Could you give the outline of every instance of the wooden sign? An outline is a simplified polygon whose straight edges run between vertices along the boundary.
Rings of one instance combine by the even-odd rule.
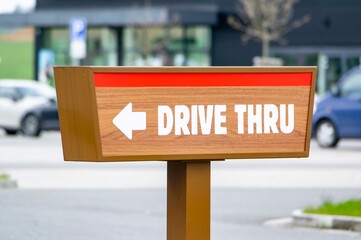
[[[55,67],[55,74],[62,139],[65,160],[84,161],[130,161],[153,160],[198,160],[283,157],[307,157],[309,153],[311,122],[317,67],[247,68],[238,67],[180,68],[71,67]]]

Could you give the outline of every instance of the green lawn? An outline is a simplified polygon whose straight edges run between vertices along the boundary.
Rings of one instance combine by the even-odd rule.
[[[361,199],[353,199],[347,201],[338,203],[334,203],[330,201],[326,201],[320,206],[315,208],[311,207],[305,209],[304,213],[319,214],[339,215],[346,216],[361,217]]]
[[[0,180],[8,180],[11,178],[6,174],[0,174]]]
[[[6,42],[0,41],[0,79],[4,78],[19,79],[33,79],[34,57],[34,47],[33,42],[29,41],[30,42]]]

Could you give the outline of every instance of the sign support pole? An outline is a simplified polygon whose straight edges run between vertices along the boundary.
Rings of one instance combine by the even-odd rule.
[[[168,161],[167,164],[167,240],[210,240],[210,202],[211,184],[210,180],[211,166],[211,161]]]

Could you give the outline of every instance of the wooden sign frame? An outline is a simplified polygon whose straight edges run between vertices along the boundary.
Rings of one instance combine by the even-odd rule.
[[[205,67],[201,68],[173,67],[157,67],[159,68],[141,67],[55,67],[55,72],[56,88],[58,99],[59,117],[62,136],[64,159],[70,161],[97,161],[101,162],[112,161],[140,161],[163,160],[199,160],[234,159],[257,158],[301,157],[308,157],[310,145],[311,129],[316,78],[317,67]],[[139,155],[105,156],[102,151],[102,145],[100,131],[98,107],[96,97],[96,90],[94,80],[94,73],[212,73],[308,73],[312,73],[312,81],[309,87],[308,107],[306,129],[304,141],[304,147],[301,151],[279,152],[226,153],[216,154],[203,153],[201,154],[188,154],[185,149],[183,154],[175,154],[159,155],[149,154]]]

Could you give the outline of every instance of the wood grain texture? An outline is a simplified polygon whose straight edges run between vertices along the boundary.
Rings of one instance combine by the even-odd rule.
[[[101,155],[97,112],[95,94],[95,90],[93,82],[93,73],[90,68],[84,67],[55,67],[55,77],[59,116],[64,157],[65,160],[86,161],[97,161]]]
[[[210,204],[211,192],[211,165],[210,161],[195,162],[173,161],[167,162],[167,240],[197,240],[210,239],[210,214],[211,208]]]
[[[240,153],[250,154],[255,153],[270,153],[305,152],[305,145],[310,87],[240,87],[236,88],[218,87],[216,88],[97,88],[96,93],[98,106],[100,133],[103,156],[116,156],[123,157],[127,156],[158,155],[187,155],[218,154],[224,156]],[[184,105],[188,106],[195,105],[214,105],[221,104],[227,105],[226,119],[227,135],[215,135],[213,124],[211,135],[186,135],[176,136],[173,129],[170,135],[164,136],[158,136],[158,105],[169,105],[173,110],[175,105]],[[278,106],[286,103],[295,104],[295,130],[290,134],[248,134],[246,130],[245,134],[238,134],[237,114],[234,110],[234,104],[274,104]],[[130,140],[113,125],[112,120],[129,102],[133,102],[133,112],[147,112],[147,131],[133,131],[133,140]],[[245,130],[248,126],[247,121],[247,114],[245,114]],[[198,124],[198,132],[201,133],[200,124]]]
[[[316,88],[317,76],[317,68],[313,68],[312,71],[312,84],[310,90],[310,94],[308,106],[309,106],[308,116],[307,131],[305,142],[305,147],[306,145],[305,152],[307,152],[309,155],[310,147],[310,143],[312,132],[312,121],[314,105],[314,100]]]

